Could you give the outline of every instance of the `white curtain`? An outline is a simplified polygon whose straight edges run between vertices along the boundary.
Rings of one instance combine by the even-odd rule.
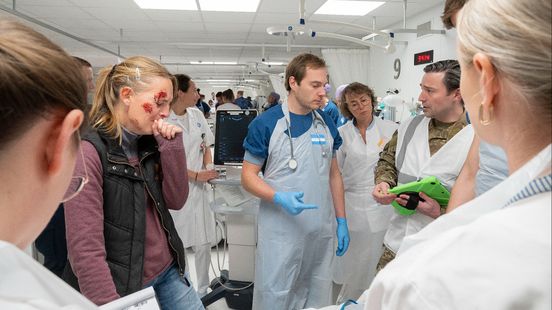
[[[284,83],[285,77],[280,74],[278,75],[273,74],[269,75],[270,80],[275,92],[279,94],[280,96],[280,101],[283,102],[287,101],[287,95],[288,93],[285,87]],[[267,96],[268,98],[268,94],[266,94]]]
[[[370,71],[370,50],[366,48],[364,49],[322,49],[321,51],[324,59],[328,67],[328,70],[332,87],[331,93],[333,98],[336,88],[341,85],[353,82],[358,82],[369,85],[370,79],[369,73]]]

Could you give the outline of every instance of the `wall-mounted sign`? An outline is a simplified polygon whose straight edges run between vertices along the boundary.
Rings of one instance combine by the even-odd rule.
[[[433,55],[434,51],[432,50],[423,52],[419,53],[416,53],[414,56],[414,65],[417,65],[431,63],[433,62]]]
[[[394,70],[395,72],[394,79],[398,79],[400,75],[401,71],[401,63],[399,58],[396,58],[394,61]]]

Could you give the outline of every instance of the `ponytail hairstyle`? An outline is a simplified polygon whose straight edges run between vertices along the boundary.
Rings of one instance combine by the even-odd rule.
[[[103,131],[114,139],[122,140],[122,126],[117,118],[115,111],[115,106],[121,104],[119,99],[120,91],[123,87],[130,87],[136,92],[140,92],[150,83],[153,78],[158,77],[166,78],[172,81],[173,89],[173,94],[177,94],[177,82],[174,76],[162,65],[156,61],[146,57],[140,56],[135,56],[126,59],[122,62],[111,67],[107,67],[101,70],[98,75],[95,94],[90,116],[92,127]]]

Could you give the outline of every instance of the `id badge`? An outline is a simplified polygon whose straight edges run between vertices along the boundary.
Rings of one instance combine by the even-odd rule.
[[[324,134],[314,133],[312,133],[311,136],[311,141],[313,145],[326,145],[326,138]]]

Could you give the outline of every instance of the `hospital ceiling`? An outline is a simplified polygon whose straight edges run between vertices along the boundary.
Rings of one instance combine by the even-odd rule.
[[[299,18],[299,0],[261,0],[255,13],[233,12],[146,10],[142,9],[132,0],[0,0],[0,18],[14,18],[25,22],[65,48],[70,54],[80,56],[90,61],[97,68],[117,63],[117,56],[145,55],[161,61],[174,73],[187,73],[195,79],[238,79],[249,78],[266,79],[266,73],[279,73],[284,71],[284,66],[276,65],[269,67],[261,62],[264,54],[265,61],[286,63],[297,53],[308,51],[321,55],[321,48],[367,48],[345,41],[327,38],[312,38],[306,35],[294,37],[288,49],[285,37],[269,35],[266,27],[297,25]],[[327,0],[306,0],[305,11],[307,26],[320,32],[328,32],[357,37],[366,36],[367,32],[350,27],[315,23],[316,20],[328,20],[349,23],[371,28],[375,20],[376,29],[384,29],[403,22],[403,0],[391,0],[364,16],[317,15],[313,14]],[[444,0],[407,0],[406,18],[412,17],[438,5],[443,5]],[[203,63],[212,61],[237,63],[234,65],[208,65]],[[69,35],[64,35],[37,25],[41,24]],[[75,38],[91,43],[94,47],[81,42]],[[189,64],[195,61],[203,64]]]

